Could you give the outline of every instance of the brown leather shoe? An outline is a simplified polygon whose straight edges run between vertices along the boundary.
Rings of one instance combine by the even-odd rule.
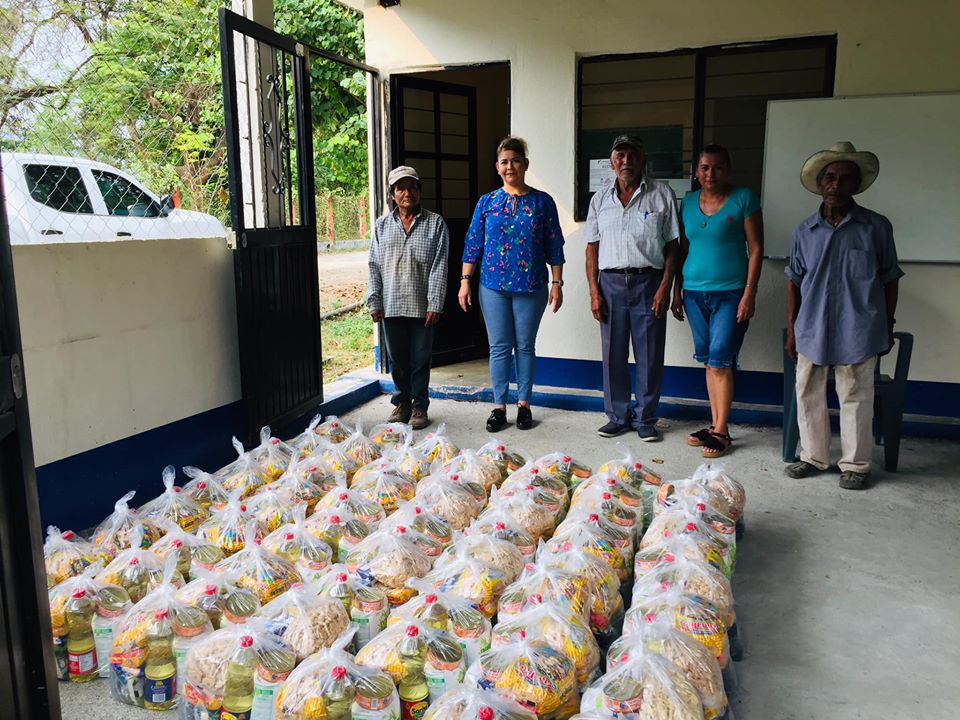
[[[426,410],[418,409],[413,409],[410,421],[410,425],[415,430],[420,430],[428,426],[430,423]]]
[[[412,409],[410,403],[401,402],[394,407],[394,409],[390,415],[388,421],[392,422],[406,423],[410,422]]]

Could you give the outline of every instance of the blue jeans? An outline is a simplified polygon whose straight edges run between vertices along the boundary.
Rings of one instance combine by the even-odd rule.
[[[515,362],[519,401],[530,402],[535,365],[535,341],[540,322],[548,301],[547,287],[529,293],[519,292],[503,292],[481,286],[478,294],[487,331],[490,350],[489,366],[495,404],[506,404],[511,371]]]
[[[711,291],[683,290],[684,310],[692,332],[694,347],[694,358],[697,362],[713,368],[734,368],[737,363],[737,356],[741,348],[749,322],[738,323],[736,318],[739,304],[743,294],[743,290]]]

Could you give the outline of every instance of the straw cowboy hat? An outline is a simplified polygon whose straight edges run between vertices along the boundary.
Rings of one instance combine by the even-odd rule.
[[[879,174],[879,161],[875,153],[864,151],[857,151],[852,143],[848,141],[835,143],[829,150],[820,151],[810,156],[805,162],[801,171],[801,182],[804,188],[813,193],[820,194],[817,184],[817,176],[823,168],[832,163],[840,161],[849,161],[854,163],[859,167],[861,175],[861,184],[854,194],[861,193],[870,187]]]

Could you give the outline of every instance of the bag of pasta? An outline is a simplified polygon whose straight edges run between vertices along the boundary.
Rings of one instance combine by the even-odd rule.
[[[512,700],[475,687],[464,686],[447,692],[428,708],[423,720],[539,720],[537,715]]]
[[[535,465],[544,473],[564,482],[571,494],[581,482],[593,474],[592,469],[563,452],[554,452],[543,456],[535,461]]]
[[[595,513],[587,513],[580,510],[564,521],[545,545],[545,552],[553,554],[561,554],[572,549],[580,549],[603,560],[616,572],[620,582],[626,582],[629,578],[632,570],[633,556],[633,536],[608,522]]]
[[[527,563],[520,577],[505,590],[498,603],[498,620],[503,621],[514,618],[531,605],[531,599],[536,596],[544,602],[555,604],[577,614],[589,624],[589,616],[593,601],[593,591],[587,578],[578,574],[544,564]]]
[[[630,717],[654,720],[665,718],[672,720],[704,720],[705,714],[697,691],[683,671],[666,657],[653,653],[639,652],[596,681],[583,695],[580,708],[584,712],[595,712],[608,719]]]
[[[459,531],[468,527],[471,521],[479,515],[483,506],[482,501],[466,487],[457,482],[459,476],[453,475],[446,476],[430,475],[421,481],[414,499],[418,505],[442,518],[452,528]]]
[[[575,712],[578,699],[575,665],[572,660],[543,641],[529,639],[522,629],[514,642],[498,647],[494,647],[482,654],[477,662],[468,669],[465,684],[496,693],[512,700],[534,713],[542,720],[568,717]]]
[[[198,528],[196,535],[203,540],[218,547],[223,551],[224,555],[228,557],[242,550],[252,538],[247,536],[247,530],[251,523],[256,538],[262,538],[265,534],[262,524],[253,517],[246,503],[239,500],[239,490],[232,495],[225,508],[216,512]]]
[[[234,579],[237,586],[249,589],[255,593],[262,604],[266,604],[290,588],[293,584],[302,582],[302,578],[294,565],[288,561],[269,552],[262,546],[260,538],[256,537],[256,521],[250,519],[245,529],[245,536],[254,538],[253,542],[247,542],[244,548],[221,562],[215,567],[215,571],[230,574]]]
[[[317,466],[327,474],[337,475],[342,473],[346,480],[348,487],[360,465],[352,457],[345,452],[343,445],[337,445],[330,442],[325,438],[320,438],[318,445],[313,454],[307,457],[304,461]]]
[[[338,563],[330,567],[325,575],[314,584],[313,588],[317,594],[341,603],[356,628],[356,633],[353,637],[352,645],[347,648],[351,653],[365,646],[369,641],[386,627],[389,610],[389,605],[386,596],[381,590],[364,585],[356,576],[349,575],[346,565]]]
[[[361,521],[354,518],[352,513],[347,508],[335,509],[324,508],[317,511],[305,521],[305,529],[315,538],[323,542],[331,549],[333,562],[344,562],[350,551],[370,535],[373,531],[370,527]]]
[[[371,441],[363,432],[362,424],[358,422],[353,432],[342,444],[342,451],[355,462],[358,468],[377,460],[382,456],[382,452],[381,448]]]
[[[623,502],[621,498],[616,496],[599,483],[594,483],[592,486],[576,494],[576,499],[571,501],[570,514],[580,511],[596,513],[619,528],[630,533],[635,546],[644,533],[643,507],[631,506]]]
[[[555,527],[555,516],[551,510],[553,499],[548,494],[525,485],[523,489],[509,490],[501,494],[498,490],[492,491],[489,507],[504,513],[509,517],[536,541],[551,535]]]
[[[430,587],[464,599],[472,603],[490,619],[496,614],[498,599],[509,584],[518,576],[523,563],[520,554],[511,543],[486,536],[465,537],[449,548],[437,562],[433,570],[423,578]]]
[[[339,444],[345,441],[353,434],[354,430],[336,416],[331,415],[315,427],[315,433],[333,444]]]
[[[414,448],[412,435],[406,439],[403,443],[385,448],[383,457],[393,464],[399,471],[413,478],[418,481],[430,474],[431,470],[431,464],[422,453]]]
[[[359,469],[355,476],[351,485],[351,489],[367,499],[378,502],[384,509],[386,515],[393,513],[401,502],[413,499],[417,489],[416,482],[413,477],[402,474],[390,463],[381,459]]]
[[[373,534],[354,548],[346,558],[345,563],[350,573],[354,575],[365,585],[379,589],[386,595],[391,607],[402,605],[414,595],[415,591],[405,585],[409,579],[423,577],[431,568],[431,558],[427,556],[407,533],[405,526],[399,526],[391,531],[379,531]]]
[[[256,656],[251,717],[270,717],[275,695],[292,671],[296,662],[295,652],[268,629],[262,619],[257,618],[244,625],[221,629],[196,641],[185,655],[182,672],[179,676],[181,695],[180,719],[185,720],[211,719],[229,716],[222,706],[227,691],[228,671],[231,657],[241,648],[251,647]]]
[[[531,486],[551,497],[551,508],[556,507],[554,514],[556,523],[561,520],[569,505],[569,498],[567,486],[562,480],[541,471],[538,466],[530,462],[510,475],[501,486],[501,494],[505,492]]]
[[[168,520],[176,524],[187,533],[194,532],[201,522],[209,517],[209,513],[192,498],[179,487],[175,485],[176,472],[172,464],[163,469],[162,477],[165,488],[164,493],[140,507],[140,515],[158,522],[162,520]]]
[[[172,554],[167,558],[163,558],[140,546],[139,539],[143,529],[138,526],[133,528],[130,537],[133,545],[120,553],[95,577],[98,583],[120,586],[126,591],[132,602],[137,603],[164,582],[169,582],[179,587],[186,581],[180,570],[183,566],[183,561],[179,554]],[[168,578],[164,575],[167,561],[174,562],[174,573]],[[185,565],[189,566],[189,555]]]
[[[391,422],[374,425],[371,429],[369,436],[371,441],[383,451],[398,445],[403,445],[411,440],[413,436],[413,428],[407,423]]]
[[[240,499],[245,499],[255,493],[269,481],[262,465],[256,458],[256,450],[248,452],[244,450],[242,443],[236,437],[232,437],[232,444],[238,455],[237,459],[219,470],[212,474],[218,483],[232,496],[238,495]]]
[[[97,528],[91,538],[92,542],[113,556],[130,547],[131,543],[131,534],[135,528],[140,528],[139,541],[142,548],[147,548],[162,537],[162,531],[156,523],[148,518],[141,517],[134,508],[130,508],[128,503],[135,496],[135,491],[129,491],[114,504],[114,511]]]
[[[343,604],[327,596],[317,594],[314,588],[298,583],[262,607],[261,614],[267,621],[268,628],[296,652],[298,662],[316,652],[329,647],[348,627],[350,618]]]
[[[292,499],[273,483],[246,500],[250,515],[260,523],[266,533],[270,533],[282,526],[293,522],[293,513],[296,506]]]
[[[477,450],[478,456],[491,460],[497,467],[501,475],[501,482],[507,478],[510,474],[525,465],[528,459],[519,452],[509,448],[503,442],[491,437],[488,442]]]
[[[264,538],[261,545],[268,551],[288,561],[296,567],[304,582],[311,583],[323,576],[333,561],[333,552],[327,543],[316,537],[307,529],[305,517],[306,505],[301,504],[294,507],[293,514],[293,521],[278,528]]]
[[[529,640],[544,642],[573,661],[579,686],[582,690],[597,677],[600,663],[600,649],[589,627],[580,614],[560,605],[550,602],[544,602],[541,596],[533,595],[527,608],[517,615],[499,623],[493,629],[491,643],[494,648],[519,640],[522,631]]]
[[[454,541],[454,532],[447,521],[437,514],[426,509],[413,499],[400,504],[397,510],[381,524],[381,528],[388,530],[402,526],[421,534],[438,544],[442,550],[448,547]]]
[[[461,451],[445,433],[446,427],[444,423],[440,423],[436,431],[426,434],[424,438],[418,443],[414,447],[423,454],[431,464],[438,461],[442,464],[452,459]]]
[[[607,669],[611,670],[624,663],[628,662],[639,653],[651,653],[664,656],[680,669],[696,690],[704,711],[704,720],[724,717],[727,707],[727,698],[724,688],[722,673],[716,659],[706,647],[675,628],[669,615],[647,615],[643,623],[634,634],[620,638],[612,644],[607,654]]]
[[[496,506],[492,506],[473,522],[465,532],[469,535],[480,534],[485,534],[501,540],[505,540],[515,545],[520,552],[525,561],[534,557],[537,543],[531,535],[508,515]]]
[[[176,651],[178,638],[193,638],[213,631],[205,613],[176,600],[177,587],[172,582],[178,575],[174,556],[166,559],[162,581],[157,588],[131,607],[115,624],[110,662],[111,666],[110,686],[112,695],[120,702],[144,708],[148,683],[145,672],[150,653]],[[150,679],[150,700],[155,703],[158,693],[171,707],[176,701],[176,673],[167,680]],[[148,643],[151,627],[157,624],[168,625],[173,638],[172,647]],[[159,688],[151,687],[160,682]]]
[[[549,568],[557,568],[584,578],[587,582],[591,595],[588,613],[588,618],[591,629],[596,635],[611,639],[619,636],[622,626],[624,614],[623,600],[620,594],[620,582],[615,570],[607,563],[601,559],[580,549],[573,549],[567,552],[556,555],[542,551],[538,552],[538,563]]]
[[[503,479],[495,462],[489,458],[478,455],[474,450],[462,450],[459,455],[445,462],[434,461],[432,468],[433,474],[446,475],[455,474],[467,481],[475,483],[483,487],[487,493],[494,487],[499,486]]]
[[[262,470],[266,483],[277,481],[283,473],[289,467],[291,460],[298,454],[293,448],[278,438],[272,436],[269,426],[261,427],[260,436],[261,444],[250,453]]]
[[[386,624],[403,623],[410,619],[416,619],[436,629],[449,631],[463,651],[467,667],[477,660],[480,654],[490,648],[491,632],[491,621],[471,601],[434,588],[426,580],[409,580],[407,584],[419,593],[404,605],[391,611]]]
[[[195,467],[187,466],[182,468],[183,473],[192,479],[182,488],[184,492],[209,513],[223,509],[229,501],[229,494],[214,475],[202,471]]]
[[[370,500],[359,493],[352,490],[338,488],[330,491],[319,501],[316,507],[316,512],[323,510],[345,510],[350,512],[354,518],[362,522],[372,530],[377,529],[382,521],[387,517],[383,508],[378,502]]]
[[[47,536],[43,548],[45,569],[50,587],[59,584],[68,578],[81,574],[85,569],[98,562],[104,566],[111,561],[112,556],[107,550],[82,538],[72,531],[61,532],[57,527],[50,525],[47,529]]]

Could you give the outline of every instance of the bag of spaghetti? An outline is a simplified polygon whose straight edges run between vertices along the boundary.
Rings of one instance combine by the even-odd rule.
[[[559,525],[553,536],[545,545],[545,552],[555,554],[567,552],[572,549],[581,549],[607,562],[616,573],[621,582],[625,582],[630,578],[633,564],[633,537],[628,531],[622,530],[596,513],[589,513],[581,509],[572,514]]]
[[[346,649],[351,652],[363,647],[376,635],[386,627],[389,610],[389,604],[384,593],[380,590],[366,586],[347,571],[346,565],[338,563],[330,567],[325,575],[312,586],[314,591],[319,595],[339,602],[344,608],[356,629],[352,642]]]
[[[514,618],[536,602],[531,599],[536,597],[543,601],[555,604],[577,614],[589,624],[589,614],[593,601],[593,591],[587,578],[581,575],[541,563],[527,563],[519,578],[507,588],[501,596],[498,605],[498,620],[503,621]]]
[[[386,624],[402,623],[409,619],[417,619],[436,629],[449,631],[462,648],[467,666],[478,659],[480,654],[490,648],[491,622],[471,601],[433,588],[424,580],[411,580],[407,583],[419,593],[404,605],[391,611]]]
[[[363,523],[371,530],[376,530],[382,521],[387,517],[383,508],[378,502],[370,500],[359,493],[352,490],[337,488],[327,493],[317,504],[315,512],[319,512],[323,510],[349,511],[353,518]]]
[[[645,622],[631,635],[622,637],[613,643],[607,653],[607,669],[611,670],[629,661],[639,653],[651,653],[665,657],[675,665],[691,683],[697,692],[704,711],[704,720],[724,717],[728,703],[723,683],[722,673],[716,659],[706,647],[674,627],[671,617],[667,614],[656,615],[650,614],[644,618]]]
[[[453,529],[460,531],[466,528],[474,518],[478,517],[486,499],[484,495],[482,499],[472,492],[470,488],[459,483],[458,475],[435,475],[431,474],[420,482],[414,500],[418,505],[440,517]],[[482,490],[482,486],[476,485],[474,488]]]
[[[375,718],[386,720],[399,720],[401,712],[399,697],[393,679],[384,673],[358,665],[345,649],[350,643],[352,628],[339,638],[332,647],[309,657],[294,670],[276,695],[274,719],[279,720],[329,720]]]
[[[243,549],[217,564],[215,571],[230,574],[238,587],[247,588],[256,594],[261,604],[266,604],[287,590],[296,583],[302,582],[302,577],[294,565],[285,559],[271,553],[262,546],[260,538],[255,538],[252,542],[248,542]],[[249,520],[244,533],[248,538],[256,535],[256,520]]]
[[[341,602],[324,595],[318,595],[314,587],[296,583],[288,590],[261,608],[261,615],[266,618],[268,628],[295,651],[299,662],[311,654],[330,647],[339,635],[345,631],[350,622],[349,615]]]
[[[417,481],[430,474],[432,466],[423,453],[414,448],[412,435],[401,444],[393,445],[384,449],[383,457],[393,463],[395,467],[403,473],[412,477]]]
[[[270,552],[290,562],[296,567],[304,582],[311,583],[323,576],[333,561],[333,552],[327,543],[317,538],[307,529],[305,517],[306,506],[302,504],[294,507],[293,521],[276,529],[262,540],[262,546]]]
[[[490,619],[496,614],[498,599],[509,584],[518,576],[523,564],[519,551],[510,543],[483,535],[464,538],[451,546],[437,562],[433,570],[424,577],[424,581],[433,589],[443,591],[471,602]]]
[[[409,579],[422,577],[429,572],[432,564],[431,560],[407,533],[405,526],[399,526],[391,531],[377,531],[352,550],[345,560],[348,571],[357,577],[362,584],[383,591],[387,597],[391,607],[402,605],[416,593],[405,584]]]
[[[415,479],[398,471],[392,464],[387,461],[381,459],[359,469],[354,478],[351,489],[367,499],[378,502],[388,516],[393,513],[401,502],[413,499],[417,489],[417,484]]]
[[[61,533],[58,527],[50,525],[47,529],[47,536],[43,548],[45,569],[50,587],[60,583],[68,578],[81,574],[85,569],[98,562],[104,566],[110,562],[113,556],[103,548],[82,538],[70,530]]]
[[[536,714],[511,700],[475,687],[464,686],[447,692],[428,708],[423,720],[538,720]]]
[[[535,556],[537,544],[533,537],[523,528],[497,506],[492,506],[473,522],[465,532],[468,535],[485,534],[500,540],[505,540],[516,546],[525,562]]]
[[[260,490],[246,501],[250,514],[263,528],[265,533],[270,533],[282,526],[293,522],[296,503],[274,483]]]
[[[181,488],[175,485],[176,469],[170,465],[163,469],[162,477],[165,490],[163,494],[143,505],[140,509],[141,516],[157,521],[168,520],[176,524],[183,530],[189,533],[194,532],[201,522],[209,517],[209,512],[201,506],[187,493]]]
[[[148,549],[141,548],[139,540],[142,531],[142,527],[135,527],[130,536],[134,545],[121,552],[95,577],[98,583],[121,586],[135,604],[165,581],[180,587],[186,582],[180,570],[185,565],[179,553],[171,553],[168,558],[162,558]],[[165,575],[166,561],[173,562],[174,572],[168,579]],[[189,568],[189,555],[186,564]]]
[[[313,537],[325,543],[332,551],[332,562],[344,562],[351,550],[370,535],[373,531],[370,527],[361,521],[354,518],[353,514],[346,508],[339,509],[320,509],[305,520],[304,527]]]
[[[682,670],[666,657],[654,653],[638,652],[599,679],[584,693],[580,707],[582,712],[594,712],[609,719],[632,718],[647,720],[704,720],[705,716],[698,692]]]
[[[205,510],[210,513],[223,509],[229,501],[229,493],[215,476],[191,466],[186,466],[181,469],[191,480],[183,486],[183,491]]]
[[[555,517],[548,504],[553,500],[550,496],[530,486],[526,486],[522,489],[509,490],[502,493],[497,490],[492,491],[488,510],[481,516],[482,520],[488,512],[495,511],[504,513],[536,541],[551,536],[556,524]]]
[[[465,684],[498,694],[514,701],[534,713],[542,720],[568,717],[577,711],[578,698],[575,663],[568,657],[541,640],[531,640],[522,629],[513,642],[499,647],[494,647],[481,655],[478,661],[469,668],[465,680]]]
[[[501,492],[526,486],[532,486],[554,498],[554,502],[560,506],[556,514],[557,523],[561,520],[569,505],[569,495],[567,486],[565,482],[543,471],[535,464],[530,462],[510,475],[503,483],[501,487]]]
[[[128,503],[135,495],[135,491],[129,491],[115,503],[113,512],[97,527],[91,538],[92,542],[111,555],[114,556],[131,546],[131,534],[134,528],[140,528],[139,541],[141,547],[147,548],[162,537],[162,531],[156,523],[148,518],[141,517],[134,508],[130,508]]]
[[[571,500],[570,514],[581,510],[596,513],[618,527],[629,532],[633,536],[634,546],[638,543],[644,532],[644,524],[642,506],[631,505],[623,501],[623,495],[618,496],[611,492],[601,483],[594,483],[589,487],[574,494],[575,498]]]
[[[698,597],[717,610],[727,627],[732,626],[736,619],[733,594],[729,580],[717,569],[705,563],[669,552],[665,554],[655,568],[634,584],[633,595],[635,601],[645,593],[649,592],[649,588],[659,582],[667,582],[677,585],[684,594]]]
[[[455,457],[445,462],[434,461],[432,468],[433,473],[443,475],[455,474],[467,481],[483,486],[487,494],[494,487],[499,486],[503,479],[499,469],[494,461],[487,457],[480,456],[475,451],[467,449],[462,451]]]
[[[518,640],[524,630],[528,639],[543,642],[569,658],[574,662],[579,689],[583,689],[599,675],[600,649],[588,625],[581,615],[561,605],[545,601],[538,595],[533,595],[527,608],[515,616],[499,623],[493,628],[491,644],[495,648]]]
[[[514,450],[495,438],[490,438],[488,442],[477,450],[478,456],[488,459],[496,465],[501,475],[501,482],[507,478],[510,474],[525,465],[528,459],[519,451]]]
[[[568,552],[554,554],[543,552],[538,553],[538,562],[548,568],[557,568],[584,578],[588,583],[591,595],[588,613],[588,618],[591,629],[595,634],[607,637],[618,637],[622,627],[624,612],[623,600],[620,594],[620,582],[615,570],[603,560],[580,549],[572,549]]]
[[[260,432],[261,444],[250,452],[262,470],[267,483],[276,482],[289,466],[292,459],[297,453],[292,447],[278,438],[272,436],[269,426],[263,426]]]
[[[266,534],[261,523],[254,518],[247,503],[239,500],[239,490],[233,493],[226,507],[222,510],[216,512],[197,529],[196,536],[210,544],[217,546],[228,557],[242,550],[252,538],[261,538]],[[248,538],[247,532],[248,528],[252,528],[253,536]]]
[[[446,428],[444,423],[440,423],[435,432],[428,433],[421,441],[413,447],[418,450],[424,455],[429,462],[433,463],[438,461],[442,464],[452,459],[459,454],[460,450],[445,433]]]
[[[355,462],[358,468],[377,460],[382,456],[382,452],[381,448],[371,441],[363,432],[362,424],[358,422],[354,430],[346,440],[341,444],[340,449],[350,458]]]
[[[225,628],[200,638],[187,650],[180,675],[180,720],[210,720],[223,717],[271,717],[276,694],[297,663],[294,651],[268,629],[262,619],[256,618],[244,625]],[[252,678],[249,714],[225,706],[232,664],[234,674],[242,667],[248,684]]]
[[[335,488],[346,488],[346,477],[344,473],[336,474],[328,473],[319,466],[307,460],[302,462],[295,457],[286,471],[272,487],[296,504],[301,503],[305,504],[307,508],[307,515],[311,514],[319,501],[326,493]]]
[[[159,586],[130,608],[115,623],[111,656],[111,693],[119,702],[151,709],[163,710],[175,707],[177,700],[177,681],[175,668],[159,677],[149,676],[146,671],[151,652],[165,653],[176,652],[180,641],[187,641],[213,631],[207,615],[203,611],[179,602],[176,598],[177,587],[172,582],[178,575],[175,556],[169,556],[165,563],[162,581]]]
[[[357,664],[386,673],[398,684],[403,678],[405,669],[401,651],[406,655],[417,654],[422,659],[429,693],[429,702],[435,702],[446,690],[458,688],[462,684],[466,668],[463,649],[449,631],[436,629],[419,620],[407,618],[405,621],[389,626],[356,654]]]
[[[639,550],[644,550],[651,545],[660,543],[665,539],[682,533],[694,535],[713,545],[722,557],[722,570],[727,577],[732,577],[736,563],[736,546],[735,523],[720,515],[704,502],[699,502],[694,498],[676,498],[670,508],[663,508],[659,510],[639,543]]]
[[[415,499],[401,503],[396,511],[382,523],[381,528],[389,530],[399,526],[404,526],[427,537],[438,545],[441,550],[446,549],[454,541],[454,531],[443,517],[423,507]],[[433,556],[431,551],[426,554]],[[428,548],[424,547],[425,553]]]

